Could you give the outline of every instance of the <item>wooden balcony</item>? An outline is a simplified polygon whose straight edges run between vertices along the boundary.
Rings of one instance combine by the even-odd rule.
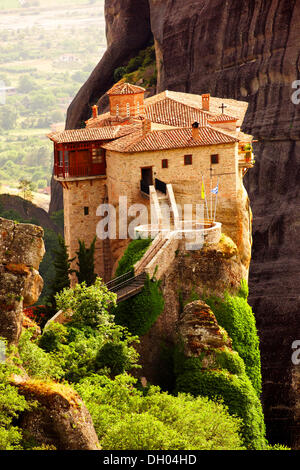
[[[54,164],[54,174],[57,179],[65,179],[82,178],[86,178],[99,176],[106,175],[106,171],[105,167],[101,164],[94,164],[92,163],[88,165],[74,165],[70,166],[65,164],[66,165]]]

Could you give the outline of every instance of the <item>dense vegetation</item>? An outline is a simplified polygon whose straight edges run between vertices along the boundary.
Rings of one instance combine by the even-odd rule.
[[[41,336],[36,337],[33,330],[23,331],[18,350],[19,357],[18,362],[32,378],[48,382],[55,379],[56,383],[68,381],[77,391],[83,399],[91,414],[102,448],[114,450],[123,449],[162,450],[177,449],[242,449],[243,445],[240,436],[241,421],[229,415],[224,406],[202,397],[194,398],[190,395],[181,394],[177,397],[162,393],[158,387],[149,386],[145,388],[127,373],[137,366],[138,356],[133,346],[138,339],[130,335],[127,330],[115,324],[108,307],[115,302],[115,297],[98,278],[94,286],[78,285],[73,289],[65,289],[56,299],[59,307],[74,312],[67,325],[53,324],[46,328]],[[34,441],[30,436],[22,434],[22,430],[13,424],[13,419],[35,404],[26,401],[8,381],[8,376],[11,372],[11,366],[0,364],[0,388],[4,393],[0,393],[0,449],[4,450],[16,448],[21,449],[43,448],[43,442],[37,446],[29,443]]]
[[[123,66],[117,68],[114,72],[114,78],[115,82],[116,82],[122,79],[129,83],[138,84],[146,88],[150,88],[156,85],[157,80],[156,57],[154,44],[152,39],[149,45],[146,49],[141,50],[138,55],[130,59],[128,63]]]
[[[181,392],[190,393],[195,396],[204,396],[214,399],[222,400],[232,415],[237,416],[243,420],[242,433],[245,446],[249,449],[255,449],[260,450],[266,447],[264,418],[260,401],[245,371],[243,361],[238,357],[230,357],[233,355],[227,352],[227,358],[223,351],[223,357],[219,358],[219,363],[217,362],[213,368],[204,370],[202,367],[202,358],[185,358],[182,353],[178,353],[175,362],[175,370],[177,378],[176,383],[176,388],[177,392]]]
[[[129,244],[118,264],[116,271],[115,276],[116,277],[120,276],[129,272],[133,272],[134,266],[143,256],[149,247],[152,241],[149,237],[148,239],[142,239],[132,240]]]
[[[246,368],[246,372],[251,381],[254,388],[259,396],[261,392],[261,369],[259,345],[259,340],[257,332],[255,318],[251,308],[247,301],[248,295],[248,287],[246,282],[244,281],[237,296],[232,296],[225,292],[224,299],[218,298],[213,296],[204,300],[212,309],[220,326],[224,328],[232,339],[234,349],[239,353],[240,357],[244,360]]]

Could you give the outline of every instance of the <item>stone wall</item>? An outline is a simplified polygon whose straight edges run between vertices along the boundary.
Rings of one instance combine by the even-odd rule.
[[[99,205],[105,203],[106,191],[106,177],[101,177],[97,179],[93,178],[74,181],[67,181],[64,185],[63,193],[64,197],[65,240],[68,247],[70,258],[76,257],[76,251],[78,251],[78,240],[84,240],[88,248],[96,235],[97,225],[102,218],[96,214],[97,209]],[[107,277],[104,262],[104,250],[110,249],[104,246],[104,242],[97,237],[95,248],[95,270],[98,275],[103,278]],[[72,264],[72,269],[78,269],[76,259]],[[86,207],[88,211],[87,215],[85,212]]]

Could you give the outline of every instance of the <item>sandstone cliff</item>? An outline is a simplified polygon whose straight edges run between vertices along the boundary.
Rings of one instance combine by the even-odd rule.
[[[253,254],[250,276],[250,301],[254,307],[260,332],[264,383],[263,396],[269,435],[274,441],[289,441],[290,427],[293,420],[293,400],[291,396],[291,344],[300,334],[297,318],[299,303],[297,284],[299,277],[299,225],[297,221],[297,210],[299,206],[299,193],[297,185],[299,178],[299,152],[300,106],[294,106],[291,100],[292,82],[299,77],[299,40],[300,2],[296,0],[245,1],[235,0],[224,1],[220,0],[151,0],[135,1],[106,0],[106,14],[108,37],[108,50],[88,81],[79,92],[69,110],[67,127],[78,127],[90,114],[89,106],[112,84],[112,70],[145,44],[151,32],[154,36],[156,49],[158,73],[157,92],[166,89],[195,93],[209,92],[215,96],[247,100],[249,107],[244,130],[254,135],[259,141],[255,149],[257,164],[246,178],[254,218],[253,235]],[[55,186],[52,208],[60,201],[60,189]]]

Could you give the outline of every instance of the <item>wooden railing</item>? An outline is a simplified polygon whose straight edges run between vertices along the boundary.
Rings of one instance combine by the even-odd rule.
[[[56,177],[60,178],[79,177],[83,177],[96,176],[105,175],[105,166],[97,164],[82,165],[78,165],[72,166],[55,164],[54,169],[54,173]]]

